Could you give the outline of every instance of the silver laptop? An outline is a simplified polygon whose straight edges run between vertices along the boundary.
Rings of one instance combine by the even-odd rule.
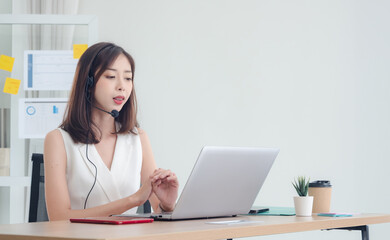
[[[227,147],[205,146],[201,151],[198,158],[178,200],[174,211],[170,213],[161,213],[141,214],[137,216],[152,217],[156,220],[174,220],[236,216],[239,214],[247,214],[252,206],[266,178],[279,151],[279,149],[247,147]]]

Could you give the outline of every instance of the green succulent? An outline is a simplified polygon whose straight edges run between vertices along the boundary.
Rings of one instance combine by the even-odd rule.
[[[293,180],[295,181],[292,183],[297,192],[299,196],[307,196],[308,192],[308,190],[310,178],[306,181],[306,177],[302,176],[298,176],[298,178]]]

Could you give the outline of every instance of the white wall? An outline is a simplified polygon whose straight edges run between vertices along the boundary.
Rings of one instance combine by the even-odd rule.
[[[149,134],[158,165],[176,172],[183,187],[200,149],[204,145],[262,146],[279,147],[281,152],[256,202],[260,205],[292,206],[293,189],[291,182],[295,176],[304,174],[312,179],[330,179],[334,185],[332,210],[350,212],[390,212],[390,196],[387,185],[390,181],[390,147],[390,93],[390,54],[389,1],[373,0],[351,0],[305,1],[301,0],[257,1],[219,0],[197,1],[164,0],[122,1],[82,0],[79,7],[79,14],[93,14],[99,16],[99,40],[112,41],[124,47],[136,58],[135,84],[138,95],[141,125]],[[359,239],[359,233],[343,232],[317,232],[265,237],[260,239]],[[371,226],[372,239],[385,239],[389,224]]]

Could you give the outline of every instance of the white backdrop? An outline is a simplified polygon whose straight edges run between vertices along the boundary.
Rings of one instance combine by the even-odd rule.
[[[258,205],[294,206],[292,198],[295,194],[291,182],[298,175],[310,176],[312,180],[329,179],[333,185],[332,210],[346,212],[390,212],[390,195],[387,185],[390,181],[390,150],[389,146],[390,130],[390,73],[389,69],[390,55],[389,1],[373,0],[330,0],[324,1],[282,0],[276,1],[234,0],[163,0],[124,1],[82,0],[79,6],[79,14],[93,14],[99,17],[99,40],[111,41],[125,47],[136,59],[135,83],[139,105],[139,119],[142,127],[148,132],[158,165],[176,172],[183,187],[202,145],[221,145],[279,147],[281,151],[256,201]],[[313,232],[264,237],[260,239],[359,239],[360,233],[338,231],[326,232]],[[371,226],[371,238],[376,239],[386,239],[386,225]]]

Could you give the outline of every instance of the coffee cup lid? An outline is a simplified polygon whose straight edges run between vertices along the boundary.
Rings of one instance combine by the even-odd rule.
[[[329,180],[316,180],[318,181],[314,181],[309,183],[309,187],[330,187],[332,186]]]

